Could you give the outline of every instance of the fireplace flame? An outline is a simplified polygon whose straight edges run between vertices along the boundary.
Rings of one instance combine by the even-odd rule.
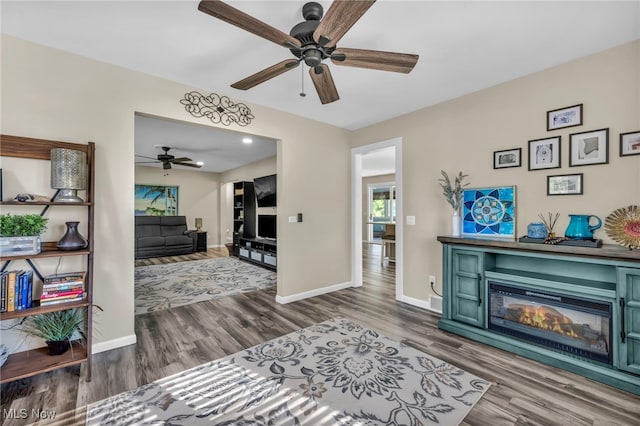
[[[576,338],[580,336],[576,334],[572,320],[556,310],[547,306],[542,306],[538,307],[527,305],[515,304],[517,305],[509,305],[509,311],[515,313],[517,312],[515,320],[520,323],[541,329],[555,332],[567,336]]]

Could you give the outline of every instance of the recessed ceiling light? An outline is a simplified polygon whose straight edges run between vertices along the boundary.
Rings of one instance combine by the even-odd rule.
[[[242,142],[246,144],[249,144],[253,142],[254,141],[250,138],[246,137],[242,139]]]
[[[205,163],[201,161],[197,161],[196,164],[200,166],[203,166],[204,164]]]

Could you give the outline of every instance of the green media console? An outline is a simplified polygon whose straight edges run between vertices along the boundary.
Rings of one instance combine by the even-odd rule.
[[[443,245],[443,315],[438,325],[441,329],[515,353],[640,395],[640,251],[632,251],[619,246],[605,245],[600,248],[573,247],[449,237],[443,236],[437,238]]]

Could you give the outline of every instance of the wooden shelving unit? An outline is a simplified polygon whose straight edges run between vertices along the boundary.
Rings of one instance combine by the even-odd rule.
[[[67,148],[85,152],[87,157],[87,188],[85,193],[86,201],[79,203],[67,203],[51,201],[45,202],[32,202],[0,201],[1,206],[45,206],[40,214],[45,215],[49,208],[61,206],[77,208],[81,207],[87,210],[87,237],[88,245],[86,249],[73,251],[63,251],[56,249],[56,242],[42,242],[42,252],[34,255],[1,256],[2,270],[6,270],[11,261],[26,260],[37,276],[42,277],[36,266],[31,261],[35,259],[68,256],[86,256],[85,296],[83,300],[44,306],[37,306],[24,310],[0,313],[0,320],[18,319],[40,314],[78,308],[86,308],[85,341],[81,343],[74,342],[71,349],[61,355],[50,356],[46,347],[11,354],[4,365],[0,369],[0,384],[29,377],[34,375],[85,362],[87,363],[86,380],[91,381],[92,311],[93,292],[94,212],[95,163],[94,165],[95,149],[94,143],[80,144],[4,135],[0,135],[0,156],[44,160],[50,160],[50,152],[52,148]]]
[[[61,355],[54,356],[50,356],[46,347],[34,349],[10,355],[6,362],[2,367],[2,377],[1,382],[3,383],[25,378],[38,374],[81,363],[90,359],[90,357],[87,352],[87,346],[74,342],[71,349]],[[37,365],[37,371],[33,370]]]
[[[235,182],[233,186],[234,188],[233,205],[233,218],[234,222],[233,229],[233,256],[239,256],[239,243],[241,237],[251,238],[255,238],[256,218],[256,202],[253,182]]]

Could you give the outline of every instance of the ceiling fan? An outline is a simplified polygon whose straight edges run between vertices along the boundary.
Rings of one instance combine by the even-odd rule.
[[[148,161],[136,162],[136,164],[155,163],[162,163],[163,170],[167,170],[172,168],[172,164],[180,166],[184,166],[196,168],[201,168],[201,165],[190,163],[191,159],[186,157],[179,157],[177,158],[167,152],[172,148],[164,146],[160,148],[165,152],[157,155],[157,160],[150,157],[135,154],[138,157],[146,158],[155,161]]]
[[[340,65],[394,72],[409,73],[417,63],[418,55],[392,52],[345,48],[338,48],[336,44],[373,4],[376,0],[334,0],[323,19],[323,7],[319,3],[313,2],[306,3],[301,10],[305,20],[292,28],[289,35],[219,0],[204,0],[199,3],[198,9],[203,12],[289,49],[296,58],[287,59],[235,83],[231,87],[242,90],[246,90],[297,67],[302,60],[310,67],[309,72],[322,104],[330,103],[338,100],[339,96],[329,68],[322,60],[329,59],[336,65]]]

